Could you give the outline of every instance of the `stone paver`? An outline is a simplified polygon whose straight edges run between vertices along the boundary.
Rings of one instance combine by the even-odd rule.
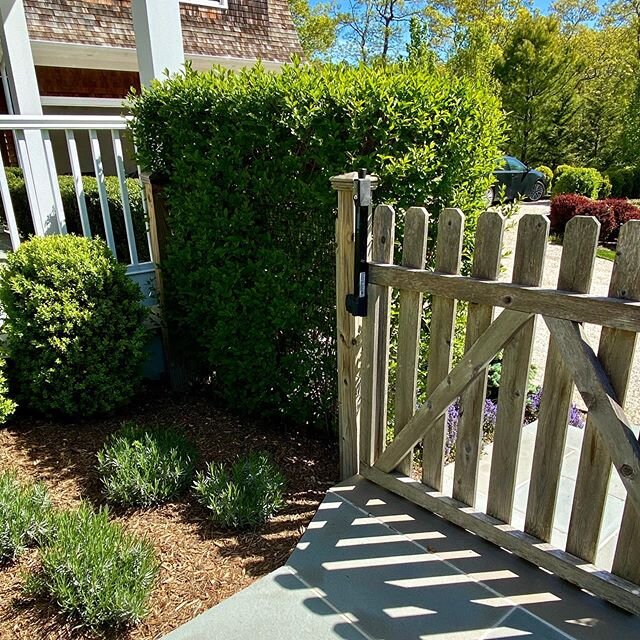
[[[523,637],[554,640],[630,640],[640,637],[640,620],[538,568],[357,477],[330,491],[286,566],[168,635],[166,640],[256,640],[322,640],[326,638],[410,640],[472,640]]]

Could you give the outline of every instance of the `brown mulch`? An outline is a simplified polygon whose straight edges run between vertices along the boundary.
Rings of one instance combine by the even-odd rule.
[[[148,617],[134,629],[109,633],[107,637],[131,640],[158,638],[240,590],[285,563],[329,487],[337,480],[337,448],[317,435],[275,423],[263,424],[223,413],[202,397],[175,397],[155,391],[118,416],[72,424],[21,417],[0,431],[0,469],[15,469],[23,480],[41,480],[48,486],[55,506],[72,509],[84,498],[96,505],[104,504],[95,470],[95,455],[107,436],[128,419],[151,425],[170,425],[181,430],[195,442],[201,455],[200,468],[209,460],[230,461],[252,449],[267,450],[287,476],[286,507],[262,529],[253,533],[235,534],[218,529],[208,521],[206,512],[190,496],[155,509],[130,511],[112,510],[112,516],[130,531],[147,537],[156,549],[161,562],[160,576],[150,599]],[[0,566],[0,639],[41,640],[91,637],[86,632],[59,616],[53,603],[29,600],[22,593],[23,572],[37,562],[37,551],[32,551],[12,565]]]

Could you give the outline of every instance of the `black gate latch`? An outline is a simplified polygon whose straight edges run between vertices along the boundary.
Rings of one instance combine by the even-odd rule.
[[[349,313],[355,316],[365,317],[367,313],[368,299],[367,295],[368,273],[367,251],[368,237],[368,227],[369,209],[371,205],[372,197],[371,178],[367,176],[367,169],[359,169],[358,177],[354,182],[355,220],[354,283],[354,293],[346,296],[346,308]]]

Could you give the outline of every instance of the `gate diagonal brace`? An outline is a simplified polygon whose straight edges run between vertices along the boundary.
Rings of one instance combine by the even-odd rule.
[[[582,325],[576,322],[543,316],[546,323],[564,359],[564,364],[571,373],[577,388],[586,404],[590,416],[608,450],[611,459],[636,509],[640,514],[640,445],[632,429],[631,422],[618,402],[608,376],[594,351],[585,339]]]
[[[510,341],[512,337],[534,314],[505,310],[491,324],[467,352],[452,371],[436,388],[427,400],[416,412],[406,425],[380,457],[375,465],[378,470],[388,473],[395,469],[403,458],[434,425],[436,420],[445,413],[448,407],[490,363],[496,354]]]

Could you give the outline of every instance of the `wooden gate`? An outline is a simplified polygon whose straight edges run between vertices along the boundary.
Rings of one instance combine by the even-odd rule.
[[[549,231],[547,216],[527,214],[519,222],[512,283],[498,282],[505,220],[498,212],[485,212],[478,221],[471,276],[460,276],[464,215],[459,209],[445,209],[438,219],[435,271],[425,269],[428,214],[424,208],[411,208],[406,213],[401,265],[393,265],[394,209],[381,204],[369,218],[368,311],[365,318],[354,317],[345,310],[345,297],[353,288],[355,227],[354,174],[346,174],[332,179],[340,199],[337,226],[337,286],[341,469],[343,477],[359,473],[377,484],[631,612],[640,613],[640,446],[622,406],[627,391],[640,317],[640,221],[630,221],[621,229],[608,297],[589,296],[600,224],[592,217],[575,217],[566,227],[557,289],[540,289]],[[536,316],[540,315],[551,332],[523,532],[511,525],[520,444]],[[570,407],[574,384],[589,408],[565,550],[550,546]],[[486,513],[475,508],[488,364],[503,349],[503,361]],[[622,481],[628,494],[611,573],[593,566],[612,466]],[[452,496],[442,494],[446,411],[458,399],[462,413],[458,429]],[[387,423],[391,290],[399,290],[395,424]],[[430,344],[425,403],[417,407],[417,376],[423,295],[431,296]],[[469,302],[464,356],[451,368],[457,300]],[[411,449],[421,442],[423,447],[422,482],[409,478]],[[603,326],[597,356],[584,337],[582,322]],[[386,447],[388,427],[394,438]]]

